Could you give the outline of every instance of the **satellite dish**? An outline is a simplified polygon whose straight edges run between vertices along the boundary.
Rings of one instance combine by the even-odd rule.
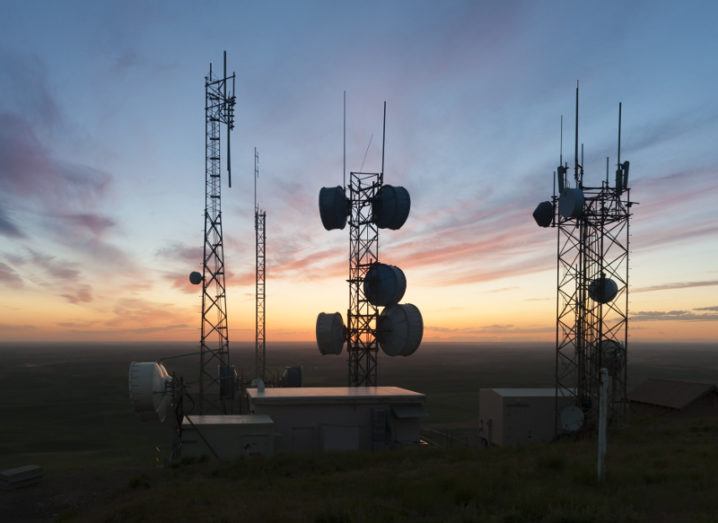
[[[172,390],[172,378],[162,364],[154,362],[131,362],[129,369],[129,395],[133,408],[143,422],[158,418],[161,423],[165,420],[173,399]]]
[[[617,341],[610,339],[604,339],[599,344],[601,367],[606,368],[611,376],[615,376],[619,374],[623,368],[624,362],[624,347]]]
[[[381,187],[375,196],[372,202],[372,218],[374,223],[380,228],[385,228],[396,230],[403,226],[407,219],[410,211],[411,203],[410,197],[408,192],[404,187],[398,186],[394,186],[386,184]]]
[[[412,304],[397,304],[385,308],[379,316],[377,324],[377,340],[384,353],[390,356],[409,356],[417,350],[421,342],[423,334],[423,320],[419,309]]]
[[[340,312],[334,313],[320,313],[317,318],[316,327],[316,337],[319,350],[322,355],[337,355],[341,353],[344,344],[346,340],[346,334],[347,330],[344,324]]]
[[[574,405],[565,406],[561,411],[560,416],[561,427],[564,432],[571,433],[577,432],[582,428],[584,421],[584,413],[580,408]]]
[[[593,300],[603,304],[610,302],[615,298],[618,292],[618,287],[615,281],[602,275],[601,277],[597,278],[590,282],[588,289],[589,295]]]
[[[406,279],[402,270],[395,266],[379,263],[374,263],[370,268],[364,279],[363,286],[364,293],[367,299],[372,305],[379,306],[388,306],[396,304],[402,299],[406,289]]]
[[[196,271],[192,271],[189,276],[189,280],[191,284],[196,285],[200,284],[203,280],[203,278],[202,274]]]
[[[533,213],[533,217],[537,224],[541,227],[549,227],[553,221],[554,213],[554,207],[552,203],[553,202],[545,201],[539,204],[536,208]]]
[[[566,188],[561,194],[559,198],[559,213],[565,218],[578,218],[583,214],[583,210],[585,199],[582,190],[577,188]]]
[[[346,196],[344,189],[340,186],[334,187],[324,187],[320,189],[319,198],[319,203],[320,217],[323,225],[326,230],[341,229],[345,227],[351,209],[350,202]]]

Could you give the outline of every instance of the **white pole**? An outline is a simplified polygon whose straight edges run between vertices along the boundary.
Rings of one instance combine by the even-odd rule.
[[[607,422],[609,406],[608,405],[608,400],[611,378],[606,368],[600,369],[600,394],[598,416],[597,470],[598,480],[603,481],[605,474],[605,457],[607,449]]]

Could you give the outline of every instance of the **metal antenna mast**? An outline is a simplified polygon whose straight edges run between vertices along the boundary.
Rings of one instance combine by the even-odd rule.
[[[575,188],[564,186],[561,174],[565,172],[565,166],[559,166],[559,195],[539,205],[533,213],[538,226],[557,228],[557,278],[555,379],[556,391],[556,426],[560,428],[559,400],[570,396],[582,411],[588,426],[596,424],[601,380],[601,369],[607,368],[612,378],[612,386],[609,397],[609,415],[617,418],[625,412],[627,387],[629,228],[632,204],[628,183],[629,162],[618,163],[615,186],[611,186],[607,178],[597,185],[585,184],[583,159],[578,163],[578,90],[577,86],[574,161]],[[619,105],[619,151],[620,147],[620,109]]]
[[[255,146],[254,151],[254,181],[255,235],[255,251],[256,255],[255,262],[256,271],[255,292],[255,377],[265,380],[266,371],[265,302],[266,248],[266,211],[259,208],[257,197],[257,181],[259,177],[259,155]]]
[[[226,300],[224,249],[222,223],[221,196],[221,128],[225,125],[227,142],[227,161],[226,168],[229,184],[231,188],[230,133],[234,127],[235,85],[235,74],[227,75],[227,56],[225,51],[223,57],[223,69],[221,78],[213,77],[211,62],[209,75],[205,77],[205,201],[204,226],[203,270],[200,281],[191,281],[202,284],[202,305],[200,351],[199,398],[199,411],[201,415],[209,410],[227,412],[226,400],[231,400],[234,395],[234,371],[230,366],[229,344]]]
[[[399,230],[408,218],[411,203],[408,191],[402,186],[383,185],[385,158],[386,102],[384,102],[382,133],[381,170],[376,172],[350,171],[349,186],[323,187],[319,193],[319,212],[325,230],[343,229],[349,221],[349,303],[346,327],[340,313],[319,313],[316,326],[317,344],[321,354],[340,354],[346,344],[348,355],[348,386],[353,387],[377,386],[377,359],[379,347],[389,356],[408,356],[414,353],[420,345],[423,334],[423,319],[416,305],[400,303],[406,289],[406,277],[400,268],[379,262],[379,229]]]

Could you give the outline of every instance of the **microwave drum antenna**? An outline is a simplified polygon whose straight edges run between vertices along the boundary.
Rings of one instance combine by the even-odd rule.
[[[346,197],[344,189],[340,186],[334,187],[322,187],[319,194],[319,203],[320,217],[325,230],[344,229],[351,209],[349,199]]]
[[[372,214],[374,223],[380,228],[387,228],[392,230],[396,230],[402,227],[406,221],[409,215],[411,204],[410,196],[408,191],[404,187],[385,184],[378,191],[372,202]]]
[[[419,309],[412,304],[396,304],[384,309],[378,318],[377,339],[382,350],[389,356],[408,356],[414,353],[420,345],[423,335],[423,320]]]
[[[346,340],[346,335],[347,331],[340,313],[320,313],[317,318],[316,325],[316,337],[319,350],[322,355],[337,355],[341,353],[344,344]]]
[[[154,362],[131,362],[129,369],[129,395],[133,408],[143,422],[158,418],[160,422],[164,422],[172,402],[172,378],[162,364]]]
[[[369,270],[364,278],[363,287],[364,293],[368,301],[375,306],[388,306],[397,304],[402,298],[406,290],[406,278],[402,270],[398,267],[381,263],[374,263]]]

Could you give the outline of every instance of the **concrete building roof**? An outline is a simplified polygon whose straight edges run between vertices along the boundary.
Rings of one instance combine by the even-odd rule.
[[[556,397],[556,391],[555,387],[548,387],[546,388],[496,388],[490,389],[500,396],[505,397]],[[566,396],[570,395],[564,390],[560,390],[560,396]]]
[[[379,387],[301,387],[267,388],[261,393],[255,388],[247,388],[247,395],[255,402],[321,403],[335,401],[362,400],[423,401],[426,395],[399,387],[381,386]]]
[[[659,379],[648,379],[631,391],[628,395],[628,399],[632,402],[641,403],[669,408],[679,410],[683,409],[698,399],[708,394],[717,390],[715,384]]]

